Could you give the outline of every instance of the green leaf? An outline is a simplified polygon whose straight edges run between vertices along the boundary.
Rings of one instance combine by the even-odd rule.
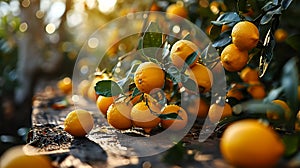
[[[271,35],[271,29],[269,29],[268,32],[265,37],[263,45],[264,47],[261,52],[259,67],[259,72],[261,78],[265,73],[273,57],[273,51],[276,43],[274,37],[272,33]]]
[[[236,12],[227,12],[223,14],[218,17],[216,21],[211,21],[212,24],[217,26],[221,26],[226,24],[227,25],[231,27],[241,20],[239,16]]]
[[[280,88],[273,89],[269,92],[266,98],[264,98],[264,102],[270,102],[278,98],[279,96],[283,91],[283,87],[278,87]]]
[[[281,3],[282,9],[285,10],[289,7],[293,0],[282,0]]]
[[[212,39],[216,39],[220,34],[222,29],[222,26],[220,26],[212,25],[212,28],[210,30],[209,35]]]
[[[160,29],[157,23],[153,22],[151,22],[147,28],[143,36],[142,40],[143,48],[143,52],[145,55],[146,56],[155,57],[155,55],[152,55],[156,53],[151,50],[145,50],[145,48],[160,48],[163,42],[162,43],[163,34],[162,34]]]
[[[103,96],[108,97],[116,96],[120,94],[123,94],[123,90],[121,88],[117,83],[112,80],[102,80],[98,82],[97,82],[94,88],[95,90],[97,95],[99,95]]]
[[[298,95],[297,87],[298,89],[298,73],[297,69],[296,60],[295,58],[292,58],[285,64],[283,68],[283,72],[281,80],[282,86],[284,89],[284,91],[287,96],[287,101],[291,109],[293,114],[291,118],[290,127],[293,127],[296,117],[297,113]]]
[[[298,52],[300,53],[300,34],[296,34],[296,35],[291,36],[287,38],[285,42]]]
[[[285,147],[285,151],[284,155],[285,157],[289,157],[296,153],[298,151],[299,147],[300,137],[297,135],[284,135],[282,139],[284,143]]]
[[[132,97],[136,97],[136,96],[141,94],[142,93],[139,89],[135,87],[132,93]]]
[[[198,59],[200,54],[200,51],[198,50],[196,51],[191,54],[186,58],[185,63],[188,65],[192,65],[190,64],[194,63],[194,61]]]
[[[280,15],[281,13],[281,8],[279,7],[275,9],[267,12],[262,18],[260,22],[261,25],[264,25],[269,23],[274,16],[275,15]]]
[[[179,120],[183,120],[182,117],[179,116],[178,113],[174,112],[174,113],[163,114],[159,114],[158,116],[160,119],[167,120],[173,120],[178,119]]]
[[[229,44],[230,42],[231,44],[231,36],[230,38],[231,34],[231,31],[226,31],[222,33],[221,33],[219,37],[216,39],[214,41],[212,45],[212,46],[216,48],[221,47],[223,47]]]

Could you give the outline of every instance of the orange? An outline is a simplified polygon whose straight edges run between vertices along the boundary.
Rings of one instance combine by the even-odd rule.
[[[200,92],[207,92],[211,89],[213,82],[213,75],[211,71],[205,66],[199,63],[196,63],[195,65],[191,67],[190,71],[188,72],[191,76],[192,80],[193,78],[200,88]]]
[[[107,112],[108,109],[110,105],[114,102],[114,98],[112,97],[99,96],[97,99],[96,104],[99,110],[102,114],[106,116]]]
[[[165,82],[165,74],[161,67],[157,64],[152,62],[144,62],[139,65],[134,74],[134,82],[136,86],[141,92],[145,93],[149,93],[154,89],[163,87]]]
[[[282,100],[276,99],[277,100],[273,100],[272,103],[273,103],[280,106],[284,111],[284,116],[286,120],[289,120],[291,117],[291,110],[290,108],[286,102]],[[268,118],[271,119],[275,120],[279,119],[279,116],[275,111],[269,110],[268,109],[266,113]]]
[[[62,92],[62,93],[67,94],[71,93],[72,89],[72,82],[71,78],[67,77],[63,78],[63,79],[58,81],[57,84],[58,89]]]
[[[0,167],[3,168],[54,168],[54,166],[52,166],[51,161],[46,155],[26,155],[23,150],[23,146],[14,146],[9,149],[1,156],[0,161]]]
[[[263,84],[259,82],[250,82],[249,84],[251,85],[247,88],[247,92],[251,95],[253,99],[263,99],[266,95],[266,93],[265,88]]]
[[[224,49],[221,54],[221,62],[224,68],[228,71],[232,72],[236,72],[241,70],[244,68],[248,61],[249,60],[248,51],[244,50],[244,51],[239,49],[233,44],[228,44]]]
[[[203,118],[207,117],[208,112],[209,108],[209,104],[202,98],[194,98],[196,99],[192,99],[191,102],[187,108],[187,110],[190,114],[195,115],[199,118]],[[194,106],[199,105],[199,107],[197,108]]]
[[[284,29],[280,28],[276,30],[274,34],[275,40],[278,42],[284,42],[288,36],[288,34]]]
[[[175,3],[177,4],[172,4],[167,7],[166,11],[166,15],[169,19],[173,19],[175,18],[171,15],[176,15],[181,17],[186,18],[188,17],[188,13],[187,9],[183,6],[183,3]]]
[[[219,121],[220,119],[224,119],[224,118],[232,115],[232,107],[227,103],[226,102],[224,106],[223,106],[216,103],[215,103],[211,105],[208,112],[208,116],[211,122],[215,123]]]
[[[158,115],[162,112],[160,112],[160,107],[154,103],[149,101],[148,102],[149,107],[147,106],[145,100],[134,105],[131,111],[131,118],[133,122],[133,125],[137,127],[143,128],[146,133],[150,133],[150,131],[160,123],[160,118],[156,115]],[[151,108],[151,112],[150,110]],[[154,113],[156,114],[153,114]]]
[[[111,104],[107,112],[107,120],[110,125],[115,128],[120,130],[124,130],[128,129],[132,127],[132,122],[130,116],[131,111],[132,107],[131,104],[124,101],[122,102],[118,102]]]
[[[154,4],[153,2],[150,8],[150,11],[160,11],[161,10],[159,6],[158,7],[157,3],[154,2]]]
[[[233,83],[231,87],[228,91],[226,95],[228,97],[232,97],[238,100],[242,100],[244,97],[242,90],[243,89],[246,87],[242,85],[237,83]]]
[[[258,71],[257,69],[253,69],[247,66],[247,67],[244,68],[240,73],[240,77],[243,81],[247,83],[250,82],[255,82],[259,81],[259,76]]]
[[[176,67],[181,68],[184,66],[185,62],[190,55],[199,50],[199,48],[193,42],[186,40],[177,40],[179,41],[175,42],[171,49],[170,54],[170,59],[171,61]],[[192,67],[191,66],[195,65],[195,64],[198,60],[197,58],[188,66]],[[198,52],[198,56],[199,58],[199,54]]]
[[[255,48],[258,43],[259,39],[259,31],[257,27],[252,23],[248,21],[241,21],[234,25],[234,26],[232,29],[231,38],[232,36],[232,43],[238,48],[243,51],[248,51],[254,48]]]
[[[263,124],[254,119],[245,119],[233,123],[227,127],[223,134],[221,138],[220,145],[220,149],[221,153],[225,160],[231,164],[236,167],[254,168],[259,167],[263,168],[274,167],[277,163],[283,154],[285,149],[284,145],[280,138],[275,131]]]
[[[64,130],[74,136],[81,137],[87,135],[92,129],[94,125],[94,121],[92,116],[88,111],[81,109],[77,109],[72,111],[66,116],[64,123]]]
[[[187,124],[188,120],[188,117],[186,111],[181,107],[177,105],[167,105],[162,109],[162,113],[160,114],[164,114],[177,113],[181,118],[180,120],[178,117],[175,119],[165,119],[167,120],[162,119],[161,121],[161,125],[164,129],[168,129],[167,128],[174,131],[182,130]]]

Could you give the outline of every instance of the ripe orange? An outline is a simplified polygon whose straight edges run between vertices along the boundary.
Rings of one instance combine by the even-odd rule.
[[[131,111],[132,107],[130,103],[125,102],[127,101],[121,101],[123,102],[118,102],[111,104],[107,112],[107,120],[110,125],[115,128],[120,130],[124,130],[128,129],[132,127],[132,122],[130,116]]]
[[[63,78],[63,79],[58,81],[57,83],[57,87],[62,93],[67,94],[71,93],[72,89],[72,82],[71,78],[67,77]]]
[[[134,105],[131,111],[131,118],[133,122],[133,125],[137,127],[143,128],[146,133],[150,133],[150,131],[160,123],[160,119],[158,116],[156,116],[161,113],[160,111],[160,107],[154,103],[150,101],[148,101],[149,109],[148,106],[147,107],[145,100]],[[155,112],[157,115],[153,114]],[[151,112],[150,110],[151,108]]]
[[[178,119],[168,119],[166,120],[162,119],[161,122],[161,126],[165,129],[169,128],[170,129],[174,131],[182,130],[187,124],[188,120],[188,117],[186,111],[181,107],[177,105],[167,105],[162,109],[162,113],[160,114],[165,114],[176,113],[183,119],[176,118]]]
[[[224,119],[224,118],[232,115],[232,107],[227,103],[226,102],[224,106],[223,106],[215,103],[211,105],[208,112],[208,116],[211,122],[214,123],[218,122],[220,119]]]
[[[287,31],[281,28],[280,28],[276,30],[274,34],[275,40],[278,42],[284,42],[288,36],[288,33],[286,32]]]
[[[252,23],[248,21],[240,21],[242,22],[238,22],[232,29],[231,38],[232,36],[232,43],[238,48],[243,51],[248,51],[254,48],[255,48],[258,43],[259,39],[259,31],[257,27]]]
[[[249,60],[248,51],[245,50],[243,51],[239,49],[233,44],[228,44],[224,49],[221,54],[221,62],[224,68],[228,71],[232,72],[236,72],[241,70],[244,68],[248,61]]]
[[[165,80],[165,74],[164,72],[158,64],[151,62],[144,62],[139,65],[134,74],[134,82],[136,86],[141,92],[146,93],[150,93],[153,89],[157,88],[161,88],[164,86]]]
[[[201,98],[194,98],[196,99],[192,99],[191,102],[187,108],[188,113],[191,113],[189,114],[195,115],[199,118],[205,118],[207,116],[209,108],[209,106],[208,102],[207,102]],[[199,105],[199,107],[197,108],[194,106]]]
[[[242,90],[243,89],[246,87],[242,85],[237,83],[233,83],[235,84],[232,84],[231,89],[229,89],[226,95],[228,97],[232,97],[237,99],[238,100],[242,100],[244,97]]]
[[[251,95],[253,99],[263,99],[266,95],[266,93],[265,88],[263,84],[259,82],[249,82],[250,86],[247,88],[247,92]]]
[[[276,132],[254,119],[247,119],[235,122],[228,126],[228,127],[224,132],[221,139],[220,144],[220,149],[223,156],[225,160],[236,167],[274,167],[283,154],[285,149],[284,144],[276,133]]]
[[[284,110],[284,116],[286,120],[289,120],[291,117],[291,110],[287,103],[285,101],[278,99],[274,100],[271,102],[278,105]],[[279,116],[275,111],[269,110],[268,109],[266,113],[268,118],[271,119],[275,120],[279,119]]]
[[[177,4],[172,4],[168,6],[166,10],[166,14],[169,19],[173,19],[175,18],[171,15],[176,15],[181,17],[186,18],[188,17],[188,13],[187,9],[183,6],[183,3],[175,3]]]
[[[52,166],[51,161],[46,155],[26,155],[23,150],[23,146],[15,146],[4,152],[0,159],[0,167],[3,168],[48,168],[52,168],[55,166]]]
[[[255,82],[259,81],[259,76],[258,71],[257,69],[253,69],[247,66],[247,67],[244,68],[240,73],[240,77],[243,81],[247,83],[250,82]]]
[[[94,121],[92,116],[88,111],[80,109],[78,109],[71,111],[66,117],[66,118],[64,122],[64,130],[71,134],[71,135],[79,137],[85,136],[87,134],[91,131],[94,125]]]
[[[97,99],[96,104],[100,112],[101,112],[105,117],[107,113],[107,111],[110,105],[114,102],[114,98],[113,97],[109,97],[99,96]]]
[[[213,75],[211,71],[205,66],[199,63],[196,63],[195,65],[191,67],[190,71],[188,72],[191,76],[193,80],[197,83],[200,88],[202,88],[204,89],[199,91],[201,92],[207,92],[211,89],[213,82]]]
[[[187,40],[178,40],[172,47],[170,53],[170,59],[171,61],[176,67],[181,68],[184,66],[185,62],[189,56],[198,50],[200,49],[192,42]],[[191,66],[195,65],[198,60],[197,58],[188,66],[192,67]]]

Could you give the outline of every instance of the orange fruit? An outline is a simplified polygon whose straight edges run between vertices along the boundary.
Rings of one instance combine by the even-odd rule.
[[[288,34],[284,29],[280,28],[276,30],[274,34],[275,40],[278,42],[284,42],[288,36]]]
[[[224,106],[223,106],[215,103],[211,105],[208,112],[208,116],[211,122],[215,123],[219,121],[220,119],[224,119],[224,118],[232,115],[232,107],[227,103],[226,102]]]
[[[131,111],[132,107],[131,104],[124,101],[120,102],[118,102],[111,104],[107,112],[107,120],[110,125],[115,128],[120,130],[124,130],[128,129],[132,127],[132,122],[130,116]]]
[[[62,93],[67,94],[71,93],[72,89],[72,82],[71,78],[67,77],[63,78],[63,79],[58,81],[57,83],[57,87]]]
[[[221,62],[224,68],[228,71],[232,72],[236,72],[241,70],[244,68],[248,61],[249,60],[248,51],[243,51],[239,49],[233,44],[228,44],[224,49],[221,54]]]
[[[134,82],[136,86],[141,92],[145,93],[149,93],[154,89],[163,87],[165,82],[165,74],[161,67],[157,64],[152,62],[144,62],[139,65],[134,74]]]
[[[177,67],[180,68],[182,68],[186,62],[185,62],[190,55],[199,50],[199,48],[192,42],[188,40],[177,40],[179,41],[175,42],[171,49],[170,54],[170,59],[173,64]],[[195,65],[198,60],[197,58],[188,66],[192,67],[191,66]]]
[[[156,115],[158,115],[162,112],[160,112],[160,107],[154,103],[150,101],[148,101],[149,108],[148,105],[147,107],[145,100],[134,105],[131,111],[131,118],[133,122],[133,125],[137,127],[143,128],[146,133],[150,133],[150,131],[160,123],[160,118]],[[151,112],[150,110],[151,108]],[[156,114],[153,114],[154,113]]]
[[[177,113],[181,118],[180,120],[178,117],[175,119],[162,119],[161,122],[161,126],[165,129],[169,128],[171,130],[176,131],[181,130],[186,126],[188,121],[188,117],[186,111],[181,107],[177,105],[167,105],[162,109],[162,113],[160,114],[164,114]]]
[[[213,82],[213,75],[209,68],[199,63],[197,63],[193,66],[192,66],[188,72],[191,76],[192,79],[197,83],[199,87],[203,89],[202,91],[200,88],[200,92],[207,92],[211,89]]]
[[[286,120],[289,120],[291,117],[291,110],[287,103],[286,102],[282,100],[276,99],[277,100],[273,100],[272,103],[273,103],[280,106],[284,111],[284,115]],[[279,119],[279,116],[275,111],[269,110],[268,109],[266,113],[268,118],[271,119],[275,120]]]
[[[225,160],[231,164],[236,167],[250,167],[248,168],[262,167],[266,168],[275,166],[283,154],[285,149],[284,145],[280,138],[275,131],[263,124],[254,119],[245,119],[233,123],[227,127],[223,134],[221,138],[220,145],[220,149],[221,153]]]
[[[99,96],[97,99],[96,104],[99,110],[102,114],[106,116],[107,112],[108,109],[110,105],[114,102],[114,98],[112,97]]]
[[[231,87],[228,91],[226,95],[228,97],[232,97],[237,99],[238,100],[242,100],[244,97],[242,90],[243,89],[246,87],[242,85],[237,83],[233,83]]]
[[[166,11],[166,15],[169,19],[173,19],[175,18],[171,15],[176,15],[181,17],[186,18],[188,17],[188,13],[187,9],[183,6],[183,3],[175,3],[177,4],[172,4],[167,7]]]
[[[157,3],[154,2],[154,4],[153,2],[150,8],[150,11],[160,11],[161,10],[159,6],[158,7]]]
[[[259,39],[259,31],[257,27],[252,23],[248,21],[241,21],[234,25],[234,26],[232,29],[231,38],[232,36],[232,43],[238,48],[243,51],[248,51],[254,48],[255,48],[258,43]]]
[[[191,102],[187,108],[187,110],[190,114],[195,115],[199,118],[203,118],[207,117],[208,112],[209,108],[209,104],[204,99],[200,98],[195,98],[190,100]],[[198,108],[194,107],[196,106],[199,105],[199,107]]]
[[[250,86],[247,88],[247,92],[251,95],[253,99],[263,99],[266,95],[266,93],[265,88],[263,84],[259,82],[249,82]]]
[[[72,111],[66,116],[64,123],[64,130],[74,136],[81,137],[87,135],[92,129],[94,125],[94,121],[92,115],[88,111],[81,109],[77,109]]]
[[[53,168],[50,158],[49,158],[45,155],[27,155],[23,150],[23,146],[15,146],[8,149],[8,150],[4,152],[0,159],[0,167],[3,168],[48,168]]]
[[[259,81],[259,74],[257,69],[253,69],[247,66],[247,67],[244,68],[240,73],[240,77],[243,81],[247,83],[250,82],[255,82]]]

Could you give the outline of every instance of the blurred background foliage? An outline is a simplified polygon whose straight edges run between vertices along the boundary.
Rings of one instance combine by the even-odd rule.
[[[269,2],[278,2],[270,0],[184,0],[180,1],[170,0],[148,0],[144,1],[124,0],[19,0],[2,0],[0,3],[0,98],[1,106],[0,118],[4,120],[13,121],[6,116],[12,116],[6,114],[19,109],[15,107],[15,91],[27,82],[21,75],[20,62],[24,61],[25,55],[24,51],[31,50],[43,50],[36,55],[25,58],[41,59],[41,62],[50,63],[36,65],[35,71],[39,73],[34,73],[33,78],[28,78],[29,81],[33,81],[30,88],[29,99],[37,87],[41,78],[45,81],[56,80],[72,75],[73,67],[80,49],[85,42],[91,42],[88,38],[97,28],[115,18],[126,15],[131,12],[152,10],[165,12],[169,5],[176,3],[183,3],[188,12],[188,19],[202,29],[212,41],[215,41],[219,36],[222,29],[229,29],[224,26],[214,26],[211,22],[217,20],[220,16],[226,12],[235,12],[251,20],[259,17],[262,12],[262,7]],[[289,8],[280,15],[278,27],[281,31],[273,34],[276,42],[273,59],[270,64],[269,69],[264,77],[265,83],[272,85],[284,63],[292,57],[299,56],[300,48],[300,23],[297,21],[300,16],[300,1],[293,1]],[[124,49],[124,44],[118,43],[109,50],[113,56]],[[22,39],[26,36],[30,36],[35,37],[26,48],[21,49]],[[55,55],[59,55],[55,63],[50,62]],[[0,128],[6,127],[1,125],[5,122],[0,120]],[[31,66],[30,62],[34,60],[30,60],[26,65]],[[52,64],[53,68],[45,69]],[[229,28],[233,26],[228,24]]]

